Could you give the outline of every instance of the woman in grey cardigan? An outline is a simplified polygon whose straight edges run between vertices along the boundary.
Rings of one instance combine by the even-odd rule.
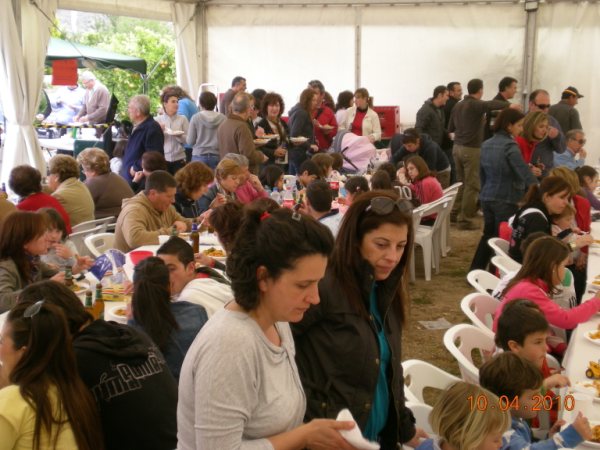
[[[315,420],[302,425],[306,407],[306,400],[294,359],[295,349],[289,323],[301,320],[306,310],[318,301],[317,283],[324,275],[328,257],[333,245],[333,238],[328,230],[311,218],[283,208],[270,213],[248,210],[228,259],[227,270],[232,282],[234,299],[212,317],[202,329],[186,354],[180,376],[177,418],[178,424],[178,448],[182,450],[203,449],[251,449],[255,450],[290,449],[353,449],[336,430],[353,428],[354,423],[331,420]]]
[[[23,288],[32,283],[45,279],[50,279],[60,282],[64,282],[64,272],[58,272],[46,264],[40,261],[40,256],[47,253],[49,245],[47,234],[48,230],[45,215],[37,213],[24,211],[17,211],[8,216],[2,223],[0,231],[0,314],[12,308],[16,303],[17,298]],[[88,257],[78,258],[73,268],[73,274],[89,267],[90,261]]]

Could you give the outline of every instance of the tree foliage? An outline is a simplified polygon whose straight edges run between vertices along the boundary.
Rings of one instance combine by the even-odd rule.
[[[98,15],[86,32],[73,34],[65,33],[59,37],[68,39],[81,44],[96,47],[127,55],[143,58],[147,61],[149,79],[147,95],[151,98],[154,113],[160,104],[159,93],[164,86],[175,83],[175,48],[173,30],[170,23],[136,19],[127,17]],[[135,95],[143,93],[144,85],[143,79],[139,74],[124,70],[116,69],[104,70],[98,69],[93,71],[98,78],[119,100],[118,118],[127,118],[127,105],[128,99]]]

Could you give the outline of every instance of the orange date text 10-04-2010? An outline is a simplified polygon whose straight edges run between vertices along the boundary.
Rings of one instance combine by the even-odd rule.
[[[552,409],[563,409],[567,411],[572,411],[575,407],[575,398],[571,395],[567,395],[563,397],[537,394],[532,397],[533,401],[531,405],[523,405],[523,409],[530,409],[533,411],[549,411]],[[507,411],[512,409],[516,410],[520,409],[519,397],[515,397],[511,398],[505,395],[500,396],[497,404],[489,402],[487,397],[483,395],[478,395],[477,397],[471,396],[467,396],[471,410],[485,411],[496,409],[502,411]]]

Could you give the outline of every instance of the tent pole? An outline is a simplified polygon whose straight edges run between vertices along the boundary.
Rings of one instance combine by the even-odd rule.
[[[361,50],[362,30],[361,26],[362,16],[362,11],[360,7],[354,7],[355,13],[355,90],[361,87]]]
[[[537,36],[537,17],[538,1],[526,1],[525,4],[526,17],[525,36],[525,47],[523,59],[523,93],[522,104],[525,110],[528,103],[528,95],[532,92],[535,51],[535,48]]]

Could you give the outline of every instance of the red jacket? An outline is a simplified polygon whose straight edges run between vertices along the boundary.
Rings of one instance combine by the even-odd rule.
[[[71,225],[69,216],[63,207],[58,201],[58,200],[50,195],[40,192],[31,195],[23,199],[16,205],[17,209],[24,211],[32,211],[34,212],[42,208],[46,208],[48,207],[53,208],[60,214],[64,221],[66,226],[67,232],[69,235],[71,232]]]
[[[536,141],[527,141],[523,136],[516,136],[515,139],[521,151],[524,161],[528,164],[532,163],[533,165],[537,163],[531,161],[531,157],[536,146],[538,142]]]
[[[317,109],[315,117],[321,125],[329,125],[333,127],[326,135],[321,128],[317,126],[314,127],[314,131],[316,142],[320,150],[323,151],[329,149],[336,134],[338,129],[338,126],[334,111],[328,107],[324,105]]]

